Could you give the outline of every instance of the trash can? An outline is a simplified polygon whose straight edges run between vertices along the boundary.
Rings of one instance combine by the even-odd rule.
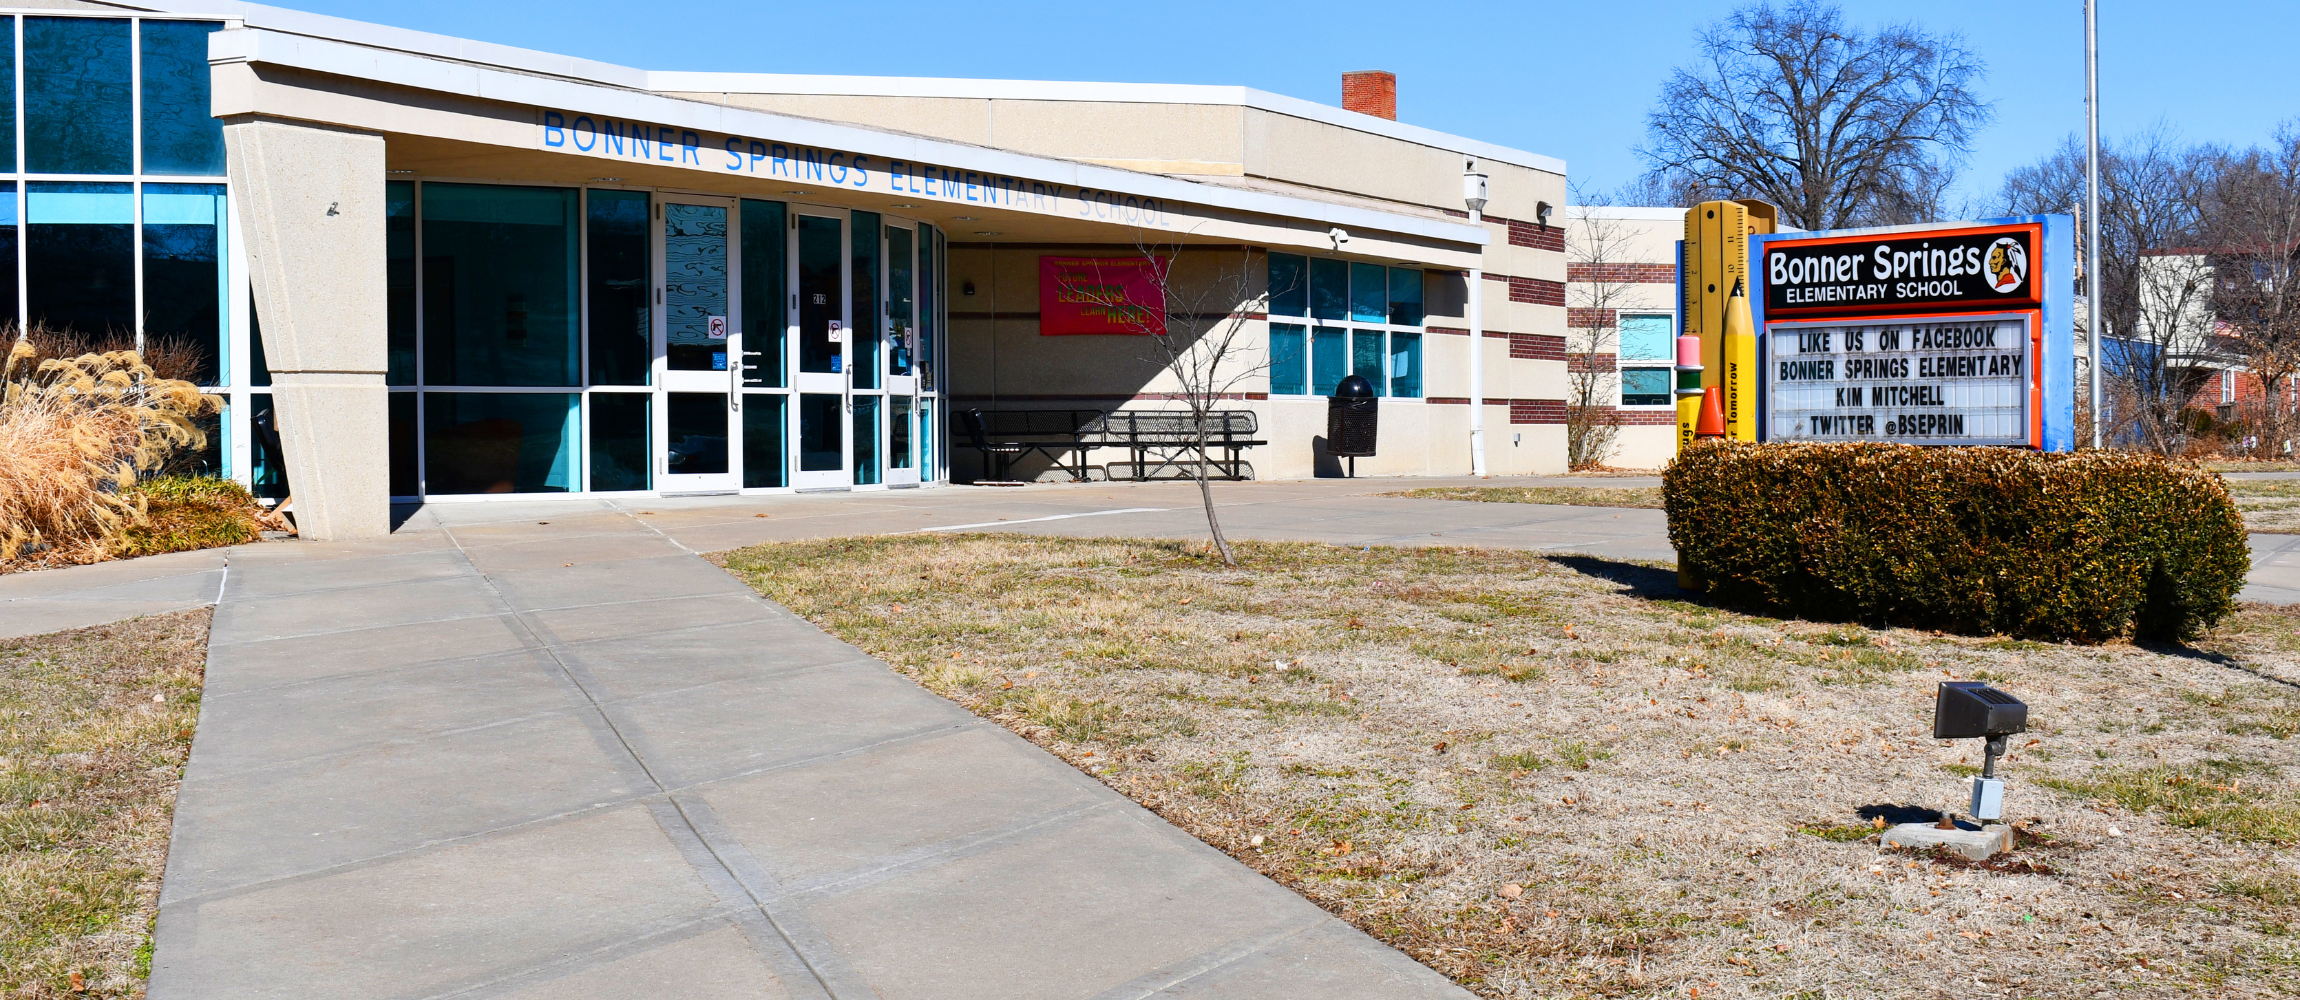
[[[1370,382],[1362,376],[1351,375],[1341,379],[1329,401],[1327,450],[1332,456],[1352,458],[1351,473],[1354,477],[1354,457],[1375,455],[1378,425],[1378,400]]]

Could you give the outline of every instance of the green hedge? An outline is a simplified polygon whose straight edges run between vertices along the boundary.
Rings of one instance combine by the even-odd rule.
[[[1686,449],[1663,473],[1670,538],[1694,579],[1723,600],[1799,616],[1895,624],[1957,632],[2097,642],[2123,637],[2188,640],[2230,613],[2249,567],[2247,539],[2239,513],[2216,475],[2147,455],[2108,452],[2050,455],[2005,448],[1936,448],[1900,445],[1703,442]]]

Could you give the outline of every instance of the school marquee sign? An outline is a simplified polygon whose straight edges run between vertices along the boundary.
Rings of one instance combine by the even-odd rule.
[[[1753,237],[1751,271],[1761,287],[1763,424],[1767,440],[1887,441],[1919,444],[2020,446],[2061,450],[2073,430],[2073,370],[2048,379],[2048,367],[2071,365],[2073,343],[2067,305],[2051,286],[2044,258],[2066,261],[2066,250],[2051,253],[2047,237],[2068,241],[2065,216],[2002,224]],[[2048,406],[2047,382],[2062,388]]]

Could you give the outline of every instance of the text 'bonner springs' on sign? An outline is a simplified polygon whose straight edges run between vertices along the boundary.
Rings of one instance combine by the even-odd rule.
[[[1766,247],[1761,262],[1768,317],[1813,313],[1882,312],[1968,307],[1997,309],[2033,305],[2038,300],[2033,280],[2038,227],[2023,226],[1953,231],[1918,231],[1852,238],[1772,243]]]
[[[1769,384],[1768,440],[1859,440],[1962,445],[2024,445],[2030,441],[2031,347],[2028,313],[2019,313],[1909,319],[1791,322],[1768,324],[1767,380]]]

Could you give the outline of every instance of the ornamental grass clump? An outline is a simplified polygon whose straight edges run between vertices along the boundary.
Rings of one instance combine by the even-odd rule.
[[[177,450],[205,446],[197,419],[215,412],[220,404],[188,382],[160,377],[133,351],[115,351],[42,359],[30,341],[19,337],[0,368],[0,567],[91,562],[110,557],[126,529],[145,522],[146,500],[137,487],[140,475],[158,468]]]
[[[1663,496],[1671,538],[1685,567],[1711,594],[1726,601],[1804,617],[2093,643],[2123,638],[2189,640],[2230,613],[2249,567],[2248,543],[2239,512],[2217,475],[2152,455],[2104,452],[2056,455],[2001,448],[1933,448],[1901,445],[1710,442],[1687,448],[1664,472]]]

